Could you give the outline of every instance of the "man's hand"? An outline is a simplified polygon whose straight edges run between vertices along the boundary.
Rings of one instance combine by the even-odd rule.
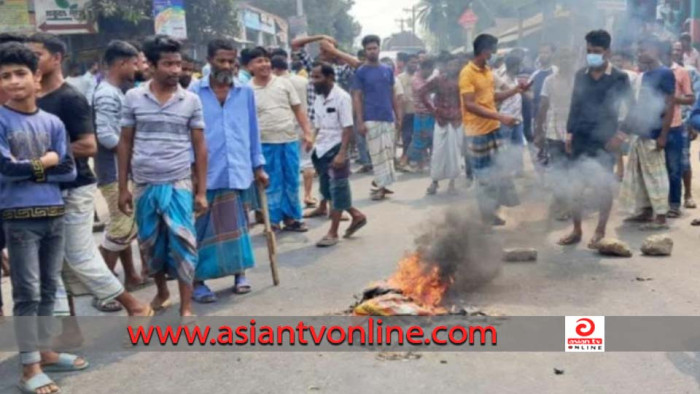
[[[657,150],[664,150],[667,144],[667,137],[666,135],[662,135],[656,140],[657,144]]]
[[[256,182],[260,184],[266,189],[269,185],[269,177],[267,173],[265,172],[263,168],[260,168],[255,171],[255,178]]]
[[[304,135],[303,144],[303,149],[308,153],[312,151],[314,142],[312,137],[309,133]]]
[[[44,169],[48,169],[54,167],[58,165],[60,161],[60,159],[57,153],[52,151],[50,151],[40,158],[40,161]]]
[[[618,132],[613,138],[608,141],[605,148],[608,152],[612,152],[616,153],[620,151],[621,147],[625,141],[626,140],[626,136],[622,135]]]
[[[565,150],[568,155],[570,155],[573,153],[572,144],[572,139],[573,135],[569,133],[570,134],[567,134],[565,145]]]
[[[195,197],[194,205],[195,211],[195,216],[198,217],[206,213],[208,209],[208,201],[206,195],[207,194],[200,194],[198,193]]]
[[[361,135],[366,136],[368,133],[368,129],[365,122],[362,122],[358,124],[358,131]]]
[[[119,192],[119,198],[118,202],[119,210],[127,216],[131,217],[133,213],[133,197],[130,191],[126,190]]]
[[[338,169],[343,168],[345,165],[347,161],[347,157],[346,157],[345,153],[340,153],[335,156],[335,157],[332,163],[332,167]]]
[[[510,127],[515,126],[517,123],[517,119],[511,116],[507,115],[500,115],[499,117],[499,121],[504,125]]]
[[[334,48],[337,47],[337,41],[335,38],[328,35],[321,35],[322,39],[321,43],[322,45],[324,41],[330,42],[333,46]]]

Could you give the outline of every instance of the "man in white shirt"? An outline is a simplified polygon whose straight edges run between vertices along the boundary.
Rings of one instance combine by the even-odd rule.
[[[350,164],[348,158],[348,150],[350,141],[353,135],[353,115],[352,100],[349,94],[335,84],[335,72],[333,66],[326,64],[316,64],[312,69],[311,78],[317,95],[314,103],[315,115],[314,121],[317,132],[317,138],[313,150],[312,159],[319,177],[320,187],[323,200],[318,210],[326,213],[328,201],[331,201],[331,227],[327,235],[317,243],[317,247],[330,247],[338,244],[339,238],[338,231],[343,211],[347,211],[352,216],[352,223],[345,233],[344,237],[349,238],[368,223],[364,214],[352,206],[352,198],[349,180],[350,172]]]

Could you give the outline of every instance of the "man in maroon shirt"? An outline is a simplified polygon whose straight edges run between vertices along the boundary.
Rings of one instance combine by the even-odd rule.
[[[458,79],[462,64],[459,59],[450,57],[447,63],[445,72],[427,82],[420,90],[418,94],[421,102],[435,118],[436,122],[432,143],[431,172],[432,183],[427,191],[428,196],[436,194],[439,187],[439,181],[449,179],[448,193],[452,194],[456,193],[455,184],[455,179],[459,177],[461,169],[460,164],[461,143],[464,133],[463,128]],[[434,93],[434,100],[429,99]]]

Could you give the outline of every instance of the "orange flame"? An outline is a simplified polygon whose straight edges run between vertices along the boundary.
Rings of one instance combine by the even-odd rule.
[[[422,260],[418,253],[413,253],[400,261],[398,271],[387,281],[391,287],[399,289],[405,296],[409,297],[414,301],[424,307],[436,308],[440,305],[447,290],[452,283],[452,279],[446,279],[442,277],[439,266],[435,265],[429,264]]]

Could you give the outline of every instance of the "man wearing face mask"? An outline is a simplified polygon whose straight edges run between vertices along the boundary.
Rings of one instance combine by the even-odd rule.
[[[207,303],[216,301],[216,295],[205,285],[204,281],[235,275],[234,292],[240,293],[251,291],[245,277],[245,270],[252,268],[255,263],[251,240],[248,231],[248,217],[245,205],[248,199],[247,191],[255,181],[267,185],[268,177],[263,168],[265,161],[262,152],[253,90],[249,87],[235,84],[233,71],[237,56],[234,43],[228,40],[218,39],[210,42],[208,46],[208,61],[211,66],[211,72],[209,76],[193,83],[190,90],[199,96],[202,102],[208,153],[207,197],[210,209],[195,222],[199,252],[199,262],[196,268],[193,298],[196,302]]]
[[[586,186],[595,187],[599,205],[599,219],[595,234],[588,246],[592,249],[596,249],[600,240],[605,237],[607,224],[613,203],[612,182],[612,174],[616,160],[616,155],[626,138],[625,134],[618,132],[620,107],[623,102],[632,99],[629,79],[626,73],[613,67],[609,60],[612,37],[605,30],[597,30],[586,34],[587,50],[587,67],[577,72],[574,84],[571,109],[567,123],[566,152],[573,160],[580,178],[579,190],[574,190],[576,196],[580,196]],[[559,245],[572,245],[580,242],[582,238],[581,212],[583,201],[572,202],[573,232],[559,241]],[[589,183],[597,180],[596,184]]]

